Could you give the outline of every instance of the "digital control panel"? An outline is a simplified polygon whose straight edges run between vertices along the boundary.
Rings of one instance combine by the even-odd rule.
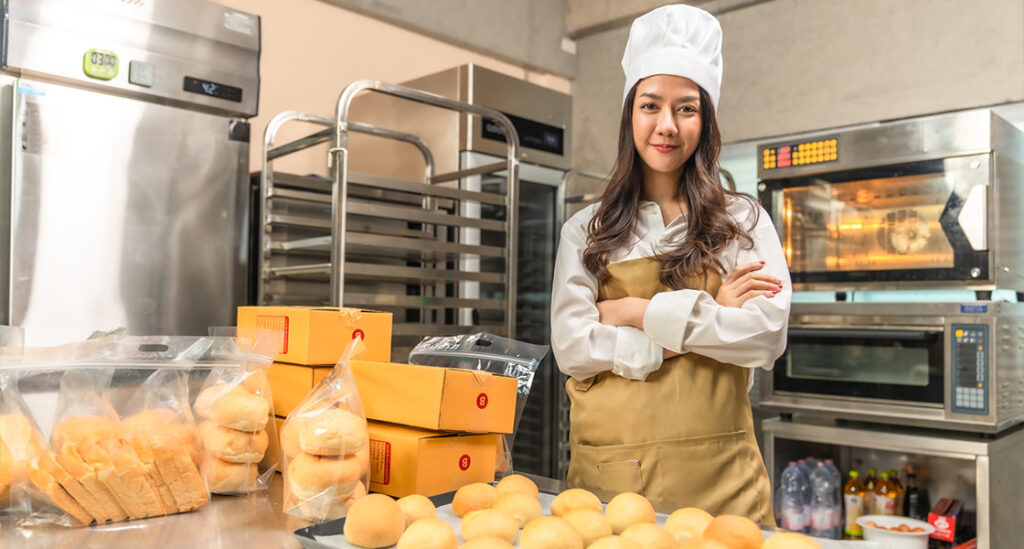
[[[950,368],[951,406],[952,412],[983,415],[988,415],[989,411],[988,401],[990,344],[989,335],[989,326],[982,324],[953,324],[950,345]]]
[[[183,89],[187,91],[227,100],[241,103],[243,90],[240,88],[189,76],[185,76],[184,81]]]
[[[762,169],[767,170],[833,162],[838,161],[838,137],[832,137],[782,145],[765,146],[761,147]]]

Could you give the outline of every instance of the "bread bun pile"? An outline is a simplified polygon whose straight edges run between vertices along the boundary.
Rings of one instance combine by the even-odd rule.
[[[52,504],[83,524],[113,522],[175,513],[199,508],[209,502],[209,495],[192,456],[199,441],[195,428],[183,423],[178,412],[165,408],[155,408],[127,418],[123,421],[100,416],[74,416],[63,419],[52,430],[52,451],[28,418],[18,414],[0,414],[0,497],[9,496],[11,484],[27,480]]]
[[[364,479],[369,474],[369,439],[366,421],[360,416],[341,408],[327,407],[290,418],[282,425],[281,446],[287,465],[285,507],[290,512],[311,521],[322,521],[343,517],[351,505],[366,494]],[[406,525],[403,513],[403,530]]]
[[[248,494],[260,488],[258,463],[262,461],[269,443],[266,427],[272,416],[271,399],[264,372],[258,371],[250,374],[239,384],[220,383],[205,388],[197,397],[192,408],[201,420],[199,430],[205,454],[202,460],[202,472],[211,492],[227,494]]]

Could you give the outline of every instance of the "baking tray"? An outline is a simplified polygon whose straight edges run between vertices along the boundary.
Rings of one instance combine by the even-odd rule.
[[[294,534],[303,547],[310,549],[362,549],[347,542],[343,534],[345,519],[341,518],[296,530]],[[429,498],[437,509],[437,517],[452,526],[457,536],[460,545],[464,542],[460,533],[460,518],[454,514],[451,505],[455,491],[435,496]],[[821,545],[822,549],[879,549],[878,545],[874,542],[839,540],[832,540],[813,538]],[[541,490],[539,496],[543,515],[550,515],[550,504],[556,494]],[[762,531],[766,538],[772,534],[784,530],[766,527],[762,527]],[[664,526],[667,515],[659,513],[656,516],[658,525]]]

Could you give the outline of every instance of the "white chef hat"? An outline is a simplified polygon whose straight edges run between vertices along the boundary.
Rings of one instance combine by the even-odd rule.
[[[622,65],[626,78],[623,99],[624,103],[629,91],[638,81],[651,75],[662,74],[676,75],[691,79],[709,94],[716,110],[720,93],[723,65],[721,53],[722,33],[718,20],[705,10],[682,4],[674,4],[657,8],[634,20],[622,59]]]

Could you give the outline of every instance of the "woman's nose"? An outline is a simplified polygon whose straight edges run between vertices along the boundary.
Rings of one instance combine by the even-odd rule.
[[[656,129],[657,133],[661,135],[673,136],[677,133],[677,129],[673,115],[672,109],[665,109],[659,114]]]

